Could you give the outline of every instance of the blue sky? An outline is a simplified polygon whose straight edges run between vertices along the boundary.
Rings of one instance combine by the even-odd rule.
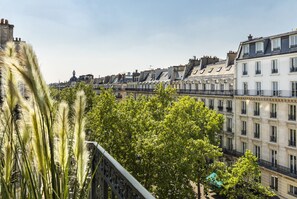
[[[240,42],[246,39],[248,34],[258,37],[271,35],[290,31],[297,28],[297,0],[207,0],[203,1],[199,0],[58,0],[45,1],[37,0],[0,0],[1,13],[0,18],[7,18],[10,23],[15,25],[14,32],[14,37],[20,37],[28,43],[32,44],[38,56],[43,74],[48,83],[68,80],[72,76],[72,71],[76,70],[77,75],[92,73],[95,77],[132,71],[136,69],[141,70],[152,68],[163,68],[173,65],[185,64],[194,55],[198,57],[209,55],[224,58],[229,50],[236,51]]]

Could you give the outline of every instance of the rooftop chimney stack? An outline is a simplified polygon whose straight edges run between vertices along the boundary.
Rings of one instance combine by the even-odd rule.
[[[250,42],[253,38],[254,37],[250,34],[249,33],[248,39]]]

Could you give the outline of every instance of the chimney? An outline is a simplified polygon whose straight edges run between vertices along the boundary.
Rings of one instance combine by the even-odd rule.
[[[254,37],[250,34],[249,33],[248,39],[250,42],[253,38]]]

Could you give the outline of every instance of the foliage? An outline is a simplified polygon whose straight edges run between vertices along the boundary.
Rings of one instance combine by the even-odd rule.
[[[84,122],[83,113],[85,108],[83,91],[72,97],[76,98],[73,109],[75,114],[73,118],[75,126],[70,126],[68,118],[69,105],[63,102],[56,106],[50,95],[49,90],[42,77],[36,56],[31,46],[26,44],[20,44],[18,53],[13,43],[8,43],[4,51],[1,51],[0,60],[2,79],[4,98],[0,114],[0,163],[0,198],[69,198],[72,191],[71,198],[80,198],[87,197],[88,192],[84,190],[86,186],[87,165],[88,155],[85,144]]]
[[[240,157],[235,164],[225,170],[225,172],[220,174],[222,175],[223,187],[221,194],[226,196],[226,197],[231,199],[242,198],[247,198],[245,199],[251,198],[256,199],[267,198],[275,195],[269,188],[262,185],[260,181],[261,176],[261,172],[257,162],[257,157],[254,156],[251,151],[247,150],[244,156]]]

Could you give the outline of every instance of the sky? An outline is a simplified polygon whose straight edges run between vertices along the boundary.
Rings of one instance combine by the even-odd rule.
[[[165,0],[53,0],[49,1],[35,0],[0,0],[0,18],[8,19],[9,23],[14,25],[14,37],[20,37],[28,43],[32,45],[38,57],[42,73],[47,83],[68,81],[72,75],[74,69],[77,76],[85,74],[92,74],[96,77],[129,72],[145,70],[152,68],[165,68],[173,65],[186,64],[192,56],[200,57],[204,55],[213,56],[225,59],[228,51],[237,51],[240,42],[246,40],[248,35],[251,34],[256,37],[267,36],[287,32],[297,28],[297,0]]]

